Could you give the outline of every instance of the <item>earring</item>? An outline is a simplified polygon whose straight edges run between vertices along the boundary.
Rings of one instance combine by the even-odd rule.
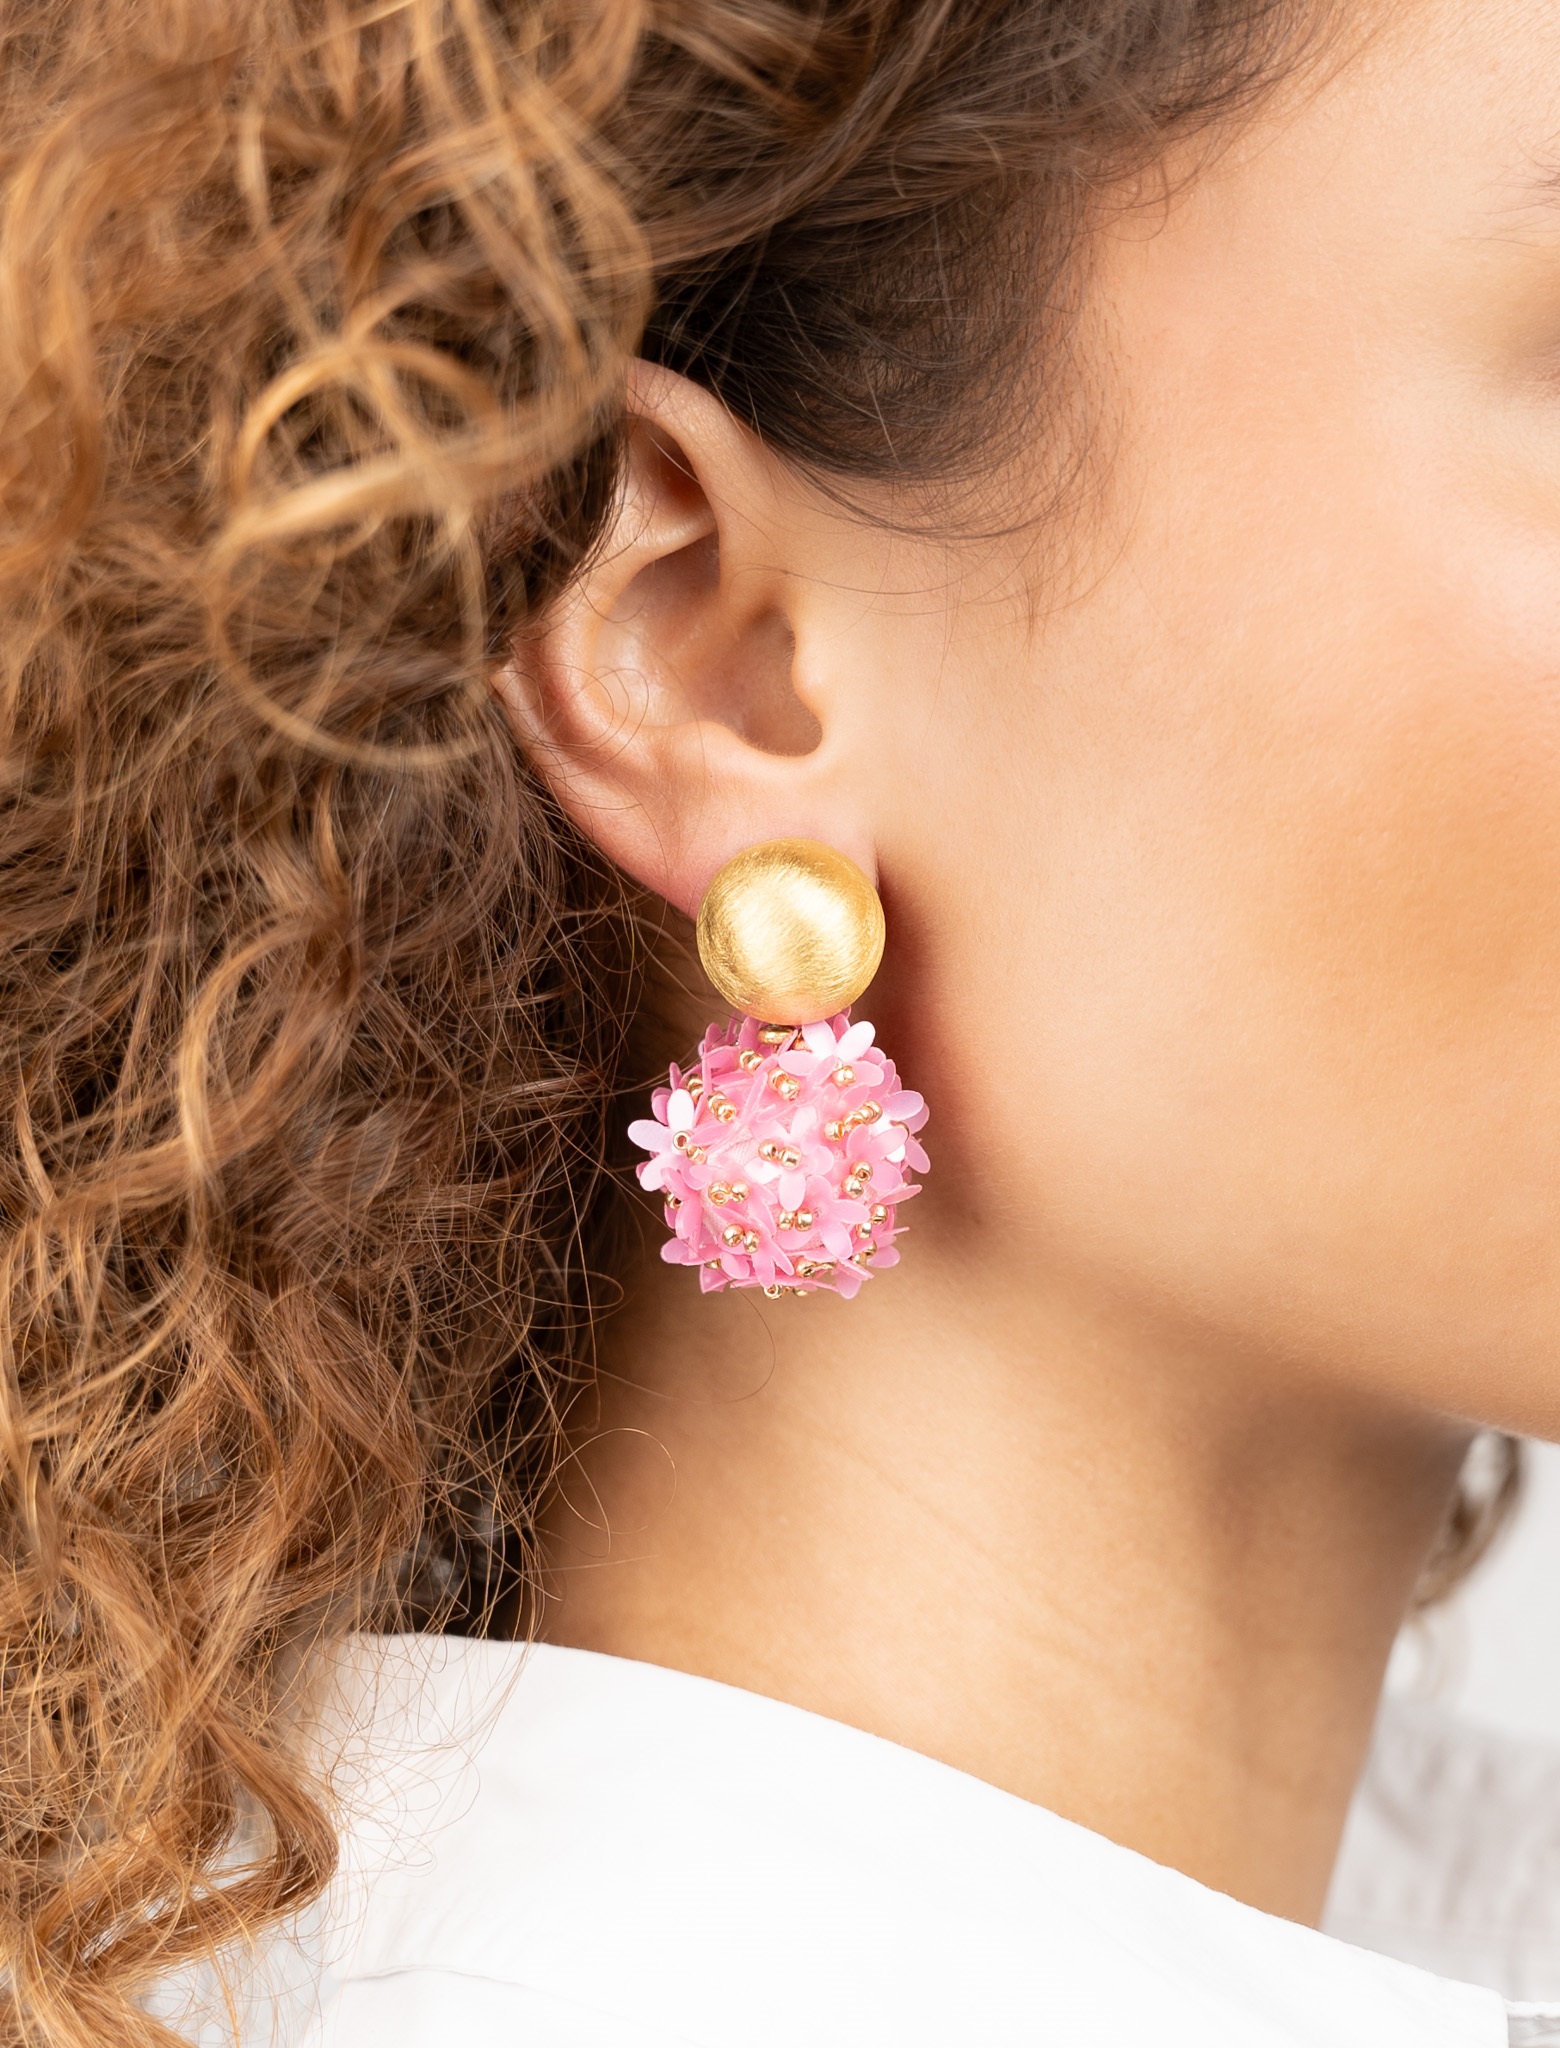
[[[852,1298],[871,1274],[897,1262],[898,1211],[920,1188],[909,1176],[929,1165],[917,1136],[928,1115],[921,1095],[901,1088],[893,1063],[874,1047],[874,1026],[849,1019],[849,1009],[876,973],[886,937],[882,905],[869,879],[851,860],[819,842],[784,838],[748,848],[726,863],[712,879],[698,912],[697,939],[702,966],[717,991],[739,1015],[707,1030],[691,1068],[670,1067],[669,1084],[652,1095],[653,1117],[632,1123],[628,1135],[650,1155],[635,1169],[644,1188],[662,1193],[670,1238],[661,1251],[668,1263],[698,1267],[703,1291],[760,1286],[769,1298],[827,1291]]]

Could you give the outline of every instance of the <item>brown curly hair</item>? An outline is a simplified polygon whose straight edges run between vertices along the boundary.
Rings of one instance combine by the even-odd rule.
[[[491,700],[491,669],[587,556],[613,498],[624,364],[636,349],[705,382],[778,449],[836,480],[966,478],[994,449],[994,401],[1035,386],[1092,197],[1176,130],[1236,108],[1268,75],[1298,8],[1271,0],[231,0],[10,0],[0,21],[0,1441],[8,1572],[0,1585],[0,2040],[65,2048],[170,2041],[142,2004],[158,1973],[258,1930],[319,1892],[334,1864],[329,1812],[290,1735],[289,1680],[309,1646],[352,1627],[521,1627],[534,1514],[589,1364],[606,1131],[636,984],[634,904],[530,776]]]

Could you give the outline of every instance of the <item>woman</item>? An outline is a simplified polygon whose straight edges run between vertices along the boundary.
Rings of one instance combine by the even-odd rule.
[[[1315,1932],[1394,1633],[1428,1561],[1471,1523],[1457,1480],[1473,1430],[1560,1431],[1560,206],[1560,14],[1544,0],[386,0],[16,2],[5,15],[3,272],[4,1448],[10,1565],[3,1621],[6,2038],[56,2048],[208,2037],[358,2043],[1221,2042],[1496,2045],[1509,2037],[1504,2000]],[[727,1013],[694,968],[685,922],[732,855],[798,837],[854,862],[887,907],[887,953],[859,1011],[932,1109],[903,1261],[843,1297],[699,1285],[660,1254],[660,1206],[624,1183],[641,1088]]]

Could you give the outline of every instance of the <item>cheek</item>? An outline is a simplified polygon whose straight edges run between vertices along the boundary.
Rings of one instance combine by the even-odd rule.
[[[1222,774],[1189,778],[1225,856],[1205,877],[1218,901],[1218,959],[1254,1008],[1285,1029],[1293,1069],[1378,1102],[1411,1098],[1464,1128],[1478,1088],[1490,1108],[1508,1093],[1516,1059],[1527,1087],[1555,1072],[1560,1024],[1560,551],[1533,546],[1495,524],[1481,533],[1465,517],[1440,536],[1428,517],[1398,549],[1380,528],[1360,533],[1365,567],[1350,566],[1261,621],[1252,675],[1224,678],[1232,756]],[[1490,1156],[1475,1146],[1461,1165]]]
[[[1473,531],[1464,505],[1440,532],[1425,511],[1405,528],[1367,507],[1347,537],[1334,524],[1298,549],[1293,516],[1265,554],[1257,515],[1214,549],[1244,572],[1192,578],[1138,562],[1110,634],[1119,657],[1106,680],[1092,660],[1068,683],[1063,649],[1035,690],[1027,735],[1010,732],[984,772],[1007,783],[1007,828],[1028,818],[1024,885],[985,872],[986,929],[1006,935],[998,947],[968,948],[958,970],[1013,1027],[1034,1090],[1040,1206],[1008,1219],[1050,1258],[1242,1345],[1304,1351],[1442,1404],[1527,1422],[1560,1414],[1560,1089],[1560,551],[1495,519]],[[969,1121],[1000,1131],[999,1105],[969,1103]]]

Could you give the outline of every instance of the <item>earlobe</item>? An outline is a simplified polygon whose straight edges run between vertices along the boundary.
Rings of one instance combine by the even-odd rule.
[[[740,846],[797,833],[825,838],[871,859],[865,832],[843,816],[820,708],[799,683],[798,637],[805,584],[787,568],[797,538],[786,523],[794,514],[775,477],[776,459],[709,394],[667,372],[647,370],[636,380],[617,504],[604,540],[538,635],[517,652],[495,683],[519,739],[580,826],[623,868],[690,913],[711,873]]]

